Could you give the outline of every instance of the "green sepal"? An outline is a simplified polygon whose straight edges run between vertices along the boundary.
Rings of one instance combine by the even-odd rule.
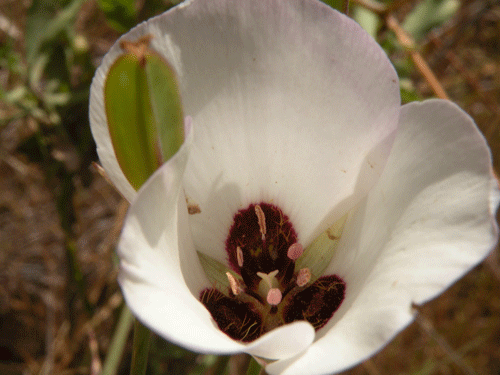
[[[135,42],[122,42],[121,46],[125,49],[125,53],[117,58],[109,70],[104,86],[105,108],[109,130],[115,154],[121,169],[130,183],[136,190],[160,167],[162,163],[172,157],[182,145],[183,139],[183,115],[177,82],[174,71],[165,60],[149,47],[150,37],[148,36]]]
[[[156,121],[160,126],[157,126],[159,139],[163,160],[168,160],[178,151],[184,140],[184,133],[183,129],[184,123],[184,118],[178,85],[175,73],[168,63],[162,57],[155,53],[149,55],[146,66],[149,92],[151,97],[151,104]]]
[[[202,266],[208,279],[213,286],[215,288],[227,296],[229,295],[230,285],[226,273],[230,272],[237,280],[242,282],[240,276],[231,271],[229,267],[207,255],[203,253],[198,251],[198,255]]]
[[[312,283],[322,276],[330,263],[334,255],[341,238],[345,224],[347,220],[348,214],[345,214],[331,226],[314,240],[308,247],[304,249],[304,252],[300,258],[296,260],[295,267],[296,270],[307,267],[311,272],[311,278],[310,283]]]

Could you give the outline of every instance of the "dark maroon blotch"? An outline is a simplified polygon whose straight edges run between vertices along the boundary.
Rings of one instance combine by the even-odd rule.
[[[214,288],[207,288],[200,293],[200,300],[209,311],[221,330],[233,339],[248,342],[253,341],[261,335],[260,329],[262,324],[262,320],[259,314],[253,310],[250,304],[241,302],[233,298],[229,298]]]
[[[251,204],[248,208],[240,210],[235,214],[226,242],[226,250],[230,267],[236,272],[241,275],[247,287],[254,289],[261,279],[257,276],[257,272],[269,273],[277,269],[280,270],[279,279],[286,278],[288,282],[293,273],[293,263],[287,256],[288,248],[297,241],[297,235],[288,217],[276,206],[266,203],[259,203],[265,216],[266,228],[266,235],[263,241],[255,210],[255,204]],[[243,251],[244,266],[239,268],[237,258],[237,249],[238,245]]]
[[[331,275],[321,277],[303,291],[299,292],[293,297],[285,308],[283,316],[286,323],[290,323],[299,320],[306,320],[312,324],[316,330],[322,328],[330,319],[340,306],[344,299],[345,295],[346,284],[342,279],[335,275]]]

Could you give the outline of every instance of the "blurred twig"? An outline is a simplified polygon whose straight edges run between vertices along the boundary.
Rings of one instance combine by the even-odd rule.
[[[96,338],[95,333],[92,329],[89,329],[88,333],[89,341],[89,347],[91,358],[90,371],[90,375],[99,375],[101,372],[101,362],[99,356],[98,343]]]
[[[457,54],[450,49],[446,49],[445,54],[446,58],[457,71],[465,79],[468,84],[486,105],[490,111],[496,115],[497,119],[500,118],[500,108],[494,97],[485,94],[483,88],[480,83],[478,78],[474,74],[470,72]],[[435,44],[437,47],[442,49],[443,45],[439,38],[431,37],[431,42]]]
[[[369,374],[370,375],[381,375],[380,371],[379,371],[374,362],[372,359],[366,359],[368,360],[364,361],[362,365]]]
[[[236,354],[231,356],[229,364],[229,368],[230,374],[244,374],[249,365],[250,361],[252,357],[250,355],[241,353],[242,354]]]
[[[0,13],[0,30],[4,32],[10,37],[16,40],[20,39],[22,35],[20,30],[4,15]]]
[[[231,357],[229,356],[218,356],[215,364],[204,373],[204,375],[223,375],[228,374],[228,367],[229,361]]]
[[[0,160],[5,162],[8,165],[21,176],[24,178],[27,177],[29,173],[29,169],[27,165],[18,158],[13,155],[3,155],[3,152],[1,156],[0,154]]]
[[[495,278],[500,282],[500,269],[498,259],[498,250],[496,249],[495,248],[485,260],[485,262],[490,269]]]
[[[46,320],[46,329],[45,342],[46,353],[44,361],[39,372],[40,375],[48,375],[53,373],[55,358],[55,312],[54,303],[55,297],[52,292],[48,292],[43,294],[46,310],[47,317]]]
[[[80,347],[82,341],[86,336],[90,330],[93,330],[112,316],[116,308],[122,303],[123,299],[120,293],[117,292],[108,300],[107,304],[102,307],[93,315],[91,319],[84,324],[75,334],[72,338],[70,347],[67,347],[61,361],[64,367],[73,361],[75,355]]]
[[[383,4],[377,1],[373,0],[353,0],[353,2],[375,13],[379,14],[383,14],[386,10],[386,6]]]
[[[379,15],[385,15],[390,13],[398,9],[402,6],[409,2],[411,0],[395,0],[388,4],[385,4],[375,0],[351,0],[355,3]]]
[[[416,321],[421,329],[431,338],[433,339],[446,354],[461,370],[464,374],[471,375],[478,375],[476,371],[467,363],[463,359],[448,343],[445,338],[438,333],[434,328],[432,322],[426,317],[421,308],[421,307],[415,304],[412,304],[412,308],[418,312],[416,316]]]
[[[410,2],[412,0],[393,0],[393,1],[386,5],[385,12],[385,14],[388,14],[392,12],[397,10],[404,5]]]
[[[415,43],[411,37],[400,25],[396,19],[391,13],[386,18],[387,26],[395,33],[398,40],[403,47],[407,49],[416,67],[426,80],[437,97],[443,99],[449,99],[448,95],[426,62],[421,55],[416,49]]]
[[[120,191],[116,188],[111,180],[107,175],[103,167],[99,164],[95,162],[92,162],[92,166],[99,175],[105,179],[108,184],[114,188],[116,192],[123,196]]]
[[[350,4],[350,0],[344,0],[343,3],[344,1],[343,9],[343,13],[348,16],[349,16]]]
[[[129,205],[128,201],[122,199],[118,205],[116,212],[116,217],[110,230],[102,242],[99,249],[101,254],[105,254],[111,256],[111,252],[115,245],[121,231],[123,224]],[[101,278],[95,282],[95,284],[89,292],[89,301],[96,301],[101,294],[107,283],[111,280],[116,280],[117,270],[113,269],[111,273],[105,278]]]

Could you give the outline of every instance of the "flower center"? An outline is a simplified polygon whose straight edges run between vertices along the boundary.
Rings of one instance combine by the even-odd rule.
[[[279,326],[299,320],[305,320],[311,323],[316,330],[322,328],[329,320],[342,303],[345,293],[345,283],[340,277],[333,275],[319,277],[312,282],[314,276],[308,267],[296,269],[295,261],[301,257],[304,251],[303,246],[297,242],[297,235],[290,220],[277,206],[263,202],[259,204],[251,204],[248,208],[238,211],[234,217],[233,223],[226,241],[226,247],[229,265],[233,272],[226,273],[229,284],[228,290],[213,288],[204,289],[199,298],[209,311],[220,329],[233,339],[248,342]]]

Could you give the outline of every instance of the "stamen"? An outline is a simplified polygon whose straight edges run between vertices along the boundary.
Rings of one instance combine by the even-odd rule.
[[[280,303],[282,299],[282,295],[281,291],[277,288],[271,288],[268,293],[267,296],[267,302],[272,305],[277,305]]]
[[[266,231],[266,226],[265,215],[260,205],[256,205],[255,208],[255,212],[257,216],[258,220],[258,223],[261,235],[263,240],[265,239]]]
[[[299,287],[305,286],[311,279],[311,272],[309,268],[303,268],[299,270],[297,277],[296,282]]]
[[[237,248],[237,263],[240,268],[243,266],[243,254],[242,250],[238,245]]]
[[[278,274],[279,270],[275,270],[267,274],[261,272],[257,272],[257,276],[258,276],[267,283],[269,288],[271,289],[273,288],[272,281],[277,274]]]
[[[229,281],[230,286],[232,293],[236,296],[240,294],[243,290],[239,282],[230,272],[226,272],[226,275]]]
[[[290,259],[295,261],[296,260],[303,254],[304,251],[303,246],[296,242],[290,246],[287,252],[287,257]]]

